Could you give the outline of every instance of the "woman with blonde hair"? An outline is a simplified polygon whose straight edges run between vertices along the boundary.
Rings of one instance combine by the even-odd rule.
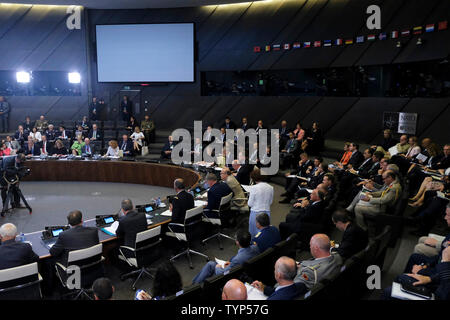
[[[107,152],[105,156],[118,157],[119,155],[120,147],[119,149],[118,144],[116,140],[110,140],[108,144],[109,146]]]
[[[130,137],[133,141],[134,151],[135,149],[137,153],[139,153],[141,152],[142,144],[143,144],[142,142],[145,137],[143,133],[140,130],[139,126],[135,126],[134,131],[134,132]]]

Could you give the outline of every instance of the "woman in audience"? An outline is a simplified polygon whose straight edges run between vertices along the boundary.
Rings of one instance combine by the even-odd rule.
[[[422,205],[423,205],[425,198],[426,192],[429,191],[444,191],[445,187],[445,185],[443,181],[437,181],[432,179],[434,178],[430,177],[426,177],[423,181],[419,190],[415,196],[409,199],[412,203],[408,204],[412,207],[418,207]]]
[[[309,134],[307,138],[307,144],[308,142],[307,151],[308,153],[314,155],[318,154],[322,150],[324,141],[322,131],[319,127],[319,126],[318,122],[313,122],[312,127]]]
[[[143,142],[143,139],[145,139],[145,137],[143,133],[140,130],[139,126],[136,125],[134,129],[134,133],[129,137],[133,140],[134,150],[137,152],[135,153],[140,153],[141,151],[142,146]]]
[[[41,134],[37,129],[36,127],[33,127],[32,131],[30,132],[29,137],[30,135],[35,143],[42,141]]]
[[[347,165],[351,157],[352,153],[349,149],[351,143],[349,142],[345,142],[344,147],[344,153],[339,162],[334,162],[334,166],[335,165],[339,167],[342,168]]]
[[[116,140],[110,140],[108,144],[109,146],[107,152],[105,156],[118,157],[119,157],[119,153],[120,149]]]
[[[81,151],[82,147],[86,144],[85,143],[83,140],[83,139],[82,135],[77,135],[77,139],[73,144],[71,148],[72,152],[72,154],[76,156],[77,155],[81,155],[82,152]]]
[[[419,145],[418,146],[418,141],[417,137],[413,136],[411,136],[408,142],[410,146],[408,150],[405,155],[405,157],[409,160],[410,160],[414,157],[421,152],[421,149]]]
[[[67,155],[67,150],[63,143],[59,138],[58,140],[56,140],[53,150],[53,154],[56,155],[60,156],[61,155]]]
[[[130,120],[127,123],[127,129],[131,131],[133,133],[135,132],[135,128],[139,125],[138,124],[134,116],[130,116]]]
[[[305,134],[305,130],[303,130],[301,125],[299,121],[296,125],[296,129],[293,132],[296,139],[297,140],[298,140],[300,144],[304,138]]]
[[[5,142],[3,142],[1,143],[0,152],[0,156],[7,156],[11,155],[11,149],[8,147],[7,147]]]

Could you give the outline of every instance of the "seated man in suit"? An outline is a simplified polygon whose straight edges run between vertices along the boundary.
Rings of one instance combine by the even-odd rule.
[[[225,121],[221,126],[221,128],[230,129],[234,129],[232,130],[236,129],[236,125],[235,124],[230,118],[231,117],[227,117],[226,116]]]
[[[88,136],[91,141],[95,141],[102,140],[102,136],[100,131],[96,123],[95,122],[92,126],[92,128],[89,132]]]
[[[70,212],[67,217],[68,223],[71,227],[70,229],[60,233],[56,242],[50,249],[50,254],[65,265],[67,264],[68,254],[70,251],[84,249],[99,244],[98,230],[94,227],[84,227],[83,224],[82,214],[78,209]]]
[[[217,176],[212,173],[208,173],[205,178],[206,182],[209,187],[207,194],[207,204],[205,208],[206,212],[219,209],[221,198],[233,192],[228,185],[224,182],[218,182]]]
[[[241,186],[237,180],[231,173],[230,169],[228,168],[223,168],[221,171],[220,176],[223,182],[225,182],[233,192],[233,196],[232,201],[234,206],[241,207],[245,206],[246,202],[245,200],[241,200],[245,198],[244,192]]]
[[[293,233],[303,233],[308,228],[309,224],[319,224],[321,221],[324,209],[324,205],[323,201],[325,196],[323,192],[322,192],[317,189],[314,189],[310,196],[310,200],[305,199],[300,203],[294,204],[294,209],[286,217],[286,221],[280,223],[279,228],[282,239],[286,239],[290,235]]]
[[[267,300],[292,300],[307,292],[307,287],[302,283],[295,283],[294,280],[297,274],[297,270],[296,263],[293,259],[285,256],[282,256],[276,261],[274,270],[274,274],[277,284],[273,287],[267,286],[259,281],[254,281],[251,285],[259,290],[268,296]]]
[[[244,284],[244,283],[237,279],[230,279],[224,286],[222,292],[222,299],[223,301],[228,300],[247,300],[247,290]]]
[[[47,137],[48,141],[53,142],[55,140],[57,133],[54,129],[54,125],[49,123],[48,128],[45,132],[45,134]]]
[[[259,213],[256,217],[256,226],[259,231],[252,240],[252,243],[258,247],[260,253],[261,253],[270,248],[274,246],[281,241],[281,237],[279,232],[277,228],[271,225],[270,224],[270,218],[268,214],[263,212],[264,213]]]
[[[116,231],[116,236],[121,239],[121,245],[127,246],[133,248],[135,247],[136,238],[136,234],[143,231],[147,230],[147,221],[146,217],[144,213],[139,213],[132,208],[134,208],[131,199],[127,199],[122,201],[121,206],[121,213],[124,215],[119,218],[119,224]],[[125,250],[123,252],[126,257],[130,257],[131,253]]]
[[[199,274],[197,274],[193,280],[193,283],[201,283],[207,278],[214,275],[224,274],[227,271],[231,270],[232,268],[242,264],[255,256],[259,253],[257,249],[251,245],[251,238],[250,234],[247,230],[243,229],[239,229],[236,234],[236,244],[239,249],[237,254],[230,259],[230,261],[226,261],[223,266],[218,264],[214,261],[209,261],[202,269]]]
[[[170,137],[169,135],[168,140],[163,147],[162,151],[161,152],[161,159],[171,159],[171,153],[175,144],[171,135]]]
[[[38,156],[40,155],[40,146],[34,143],[34,141],[32,137],[30,136],[28,136],[28,140],[24,147],[24,153],[25,155]]]
[[[363,155],[359,150],[359,144],[352,142],[349,147],[349,151],[352,152],[352,153],[349,160],[347,164],[347,168],[355,168],[359,167],[364,160],[364,156]]]
[[[188,210],[194,208],[194,200],[193,196],[189,193],[185,191],[184,179],[178,178],[174,180],[174,188],[177,196],[170,197],[169,201],[170,201],[169,207],[172,213],[171,223],[179,223],[184,224],[187,209]]]
[[[316,234],[311,237],[310,244],[310,252],[313,258],[311,259],[302,261],[299,266],[294,282],[302,283],[309,289],[326,277],[339,271],[342,264],[342,258],[336,254],[330,254],[330,250],[331,246],[329,237],[324,234]]]
[[[16,267],[28,264],[39,261],[39,257],[34,253],[30,244],[22,242],[16,242],[17,230],[16,226],[11,223],[5,223],[0,228],[0,238],[1,242],[0,249],[0,270],[5,269]]]
[[[300,156],[300,160],[298,163],[298,167],[294,170],[289,173],[285,174],[286,178],[285,193],[281,194],[281,196],[285,197],[290,201],[284,202],[288,204],[298,190],[298,187],[303,180],[296,177],[292,178],[288,177],[291,175],[295,175],[300,177],[307,178],[307,170],[313,168],[313,162],[309,158],[307,153],[301,153]]]
[[[53,153],[52,150],[52,144],[47,139],[47,137],[44,133],[42,136],[42,140],[40,143],[40,154],[43,155],[50,155]]]
[[[95,149],[95,145],[92,145],[89,138],[85,138],[84,142],[86,143],[81,147],[81,152],[83,156],[89,156],[87,157],[94,155],[96,151]]]
[[[233,160],[232,166],[234,170],[233,174],[241,185],[249,185],[250,183],[250,174],[253,169],[253,165],[247,164],[245,163],[241,165],[239,161],[240,160]]]
[[[123,151],[123,155],[126,156],[133,156],[133,149],[134,151],[133,143],[128,137],[128,135],[124,134],[122,137],[122,141],[119,143],[120,149],[121,150]]]
[[[283,168],[291,168],[292,165],[295,165],[295,161],[297,156],[297,152],[300,148],[298,141],[295,139],[294,135],[291,131],[289,134],[289,138],[286,143],[285,147],[281,150],[280,157],[280,167]]]
[[[14,136],[15,140],[18,141],[22,147],[27,140],[28,136],[28,134],[24,129],[22,125],[19,125],[17,130]]]
[[[349,215],[345,210],[338,210],[332,214],[332,220],[336,227],[338,229],[343,232],[342,239],[337,249],[332,249],[335,251],[344,259],[348,259],[365,248],[368,243],[368,233],[356,224],[351,222]]]

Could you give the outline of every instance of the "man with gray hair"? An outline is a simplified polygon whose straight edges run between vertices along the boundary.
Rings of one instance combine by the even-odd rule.
[[[205,209],[207,211],[217,210],[220,206],[221,198],[233,192],[226,183],[222,182],[218,182],[217,176],[213,173],[208,173],[205,179],[209,189],[207,193],[207,205]]]
[[[1,241],[0,250],[0,270],[5,269],[16,267],[39,261],[39,257],[34,253],[30,244],[22,242],[15,241],[17,234],[17,229],[15,225],[11,223],[5,223],[0,228],[0,237]]]
[[[147,230],[147,221],[145,213],[140,213],[133,209],[133,202],[129,199],[124,199],[121,204],[123,216],[119,218],[119,224],[116,231],[116,236],[121,239],[121,245],[127,246],[133,248],[135,247],[136,238],[136,234],[143,231]],[[127,257],[132,255],[127,249],[124,253]]]
[[[233,192],[233,196],[232,201],[234,206],[241,207],[245,206],[246,202],[244,193],[242,188],[240,184],[237,180],[231,173],[230,169],[228,168],[223,168],[220,173],[220,176],[223,182],[225,182]]]
[[[342,259],[339,255],[330,253],[331,246],[329,237],[324,234],[316,234],[311,237],[310,244],[310,252],[313,258],[309,260],[302,261],[299,265],[298,271],[294,281],[305,284],[305,286],[309,289],[326,277],[338,271],[342,263]]]
[[[297,272],[296,263],[293,259],[285,256],[282,256],[276,261],[274,271],[274,276],[277,283],[274,287],[266,286],[259,281],[253,281],[252,286],[261,291],[268,296],[267,300],[290,300],[294,299],[307,292],[307,287],[302,283],[295,283],[294,280],[296,276]]]

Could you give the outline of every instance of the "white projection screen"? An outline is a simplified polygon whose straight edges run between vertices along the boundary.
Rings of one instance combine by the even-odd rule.
[[[194,82],[194,23],[171,23],[169,24],[134,24],[112,25],[96,25],[97,67],[98,82]]]

